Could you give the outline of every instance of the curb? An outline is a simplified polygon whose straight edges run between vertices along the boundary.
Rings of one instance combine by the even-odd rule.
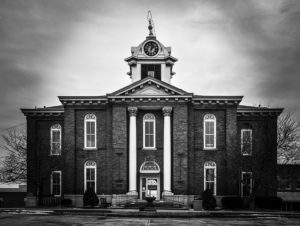
[[[300,218],[300,212],[262,212],[243,212],[215,211],[152,211],[122,211],[106,209],[0,209],[0,213],[32,215],[86,215],[104,217],[122,217],[126,218],[130,217],[135,218],[192,218],[281,218]]]

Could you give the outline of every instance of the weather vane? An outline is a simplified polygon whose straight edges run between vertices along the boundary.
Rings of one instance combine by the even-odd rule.
[[[148,30],[149,28],[149,36],[155,36],[153,33],[154,27],[154,23],[152,19],[152,14],[150,10],[148,12],[147,19],[149,23]]]

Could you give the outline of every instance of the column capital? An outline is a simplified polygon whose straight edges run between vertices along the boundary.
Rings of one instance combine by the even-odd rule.
[[[172,111],[172,107],[168,106],[164,106],[162,109],[164,116],[170,116],[170,115]]]
[[[132,116],[136,116],[137,114],[137,112],[138,108],[136,107],[128,107],[129,115]]]

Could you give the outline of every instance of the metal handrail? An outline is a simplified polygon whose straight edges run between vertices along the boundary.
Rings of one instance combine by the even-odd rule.
[[[177,200],[172,199],[174,198],[177,196],[172,196],[173,198],[168,198],[167,196],[163,196],[163,200],[172,202],[173,203],[179,204],[183,206],[184,206],[184,202]],[[178,197],[177,199],[179,199]]]

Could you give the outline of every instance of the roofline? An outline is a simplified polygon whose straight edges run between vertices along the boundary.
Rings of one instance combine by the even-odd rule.
[[[227,100],[231,100],[231,101],[233,100],[241,102],[244,96],[195,96],[194,95],[193,100],[223,100],[221,101]]]
[[[64,110],[57,110],[41,109],[34,109],[36,108],[32,109],[22,108],[20,109],[22,113],[26,116],[62,116],[64,114]]]
[[[173,91],[174,92],[179,93],[183,95],[191,95],[191,93],[189,93],[168,83],[165,82],[152,77],[147,77],[145,78],[137,81],[116,91],[109,94],[107,94],[107,96],[118,95],[129,90],[134,89],[138,87],[144,83],[149,82],[153,82],[160,83],[160,85],[165,86],[169,89]]]
[[[263,108],[259,109],[237,109],[237,115],[240,116],[279,116],[282,112],[285,109],[283,108]]]
[[[80,99],[85,100],[89,99],[98,100],[102,100],[107,99],[106,96],[58,96],[59,100],[69,100],[74,99],[78,100]]]
[[[237,109],[237,112],[259,112],[257,113],[262,112],[274,112],[283,113],[281,112],[285,109],[283,108],[265,108],[257,109],[253,108],[255,109]]]
[[[155,98],[163,98],[161,99],[170,98],[192,98],[192,94],[187,94],[189,95],[146,95],[148,96],[142,95],[138,95],[124,96],[108,95],[108,98],[111,99],[137,99],[144,98],[142,99]]]

